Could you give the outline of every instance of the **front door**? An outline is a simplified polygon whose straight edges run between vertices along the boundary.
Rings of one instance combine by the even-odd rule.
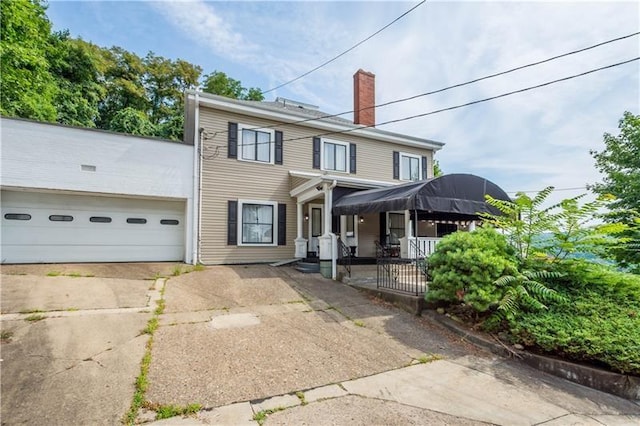
[[[308,216],[309,218],[309,257],[319,257],[319,238],[323,233],[323,206],[319,204],[310,204]]]

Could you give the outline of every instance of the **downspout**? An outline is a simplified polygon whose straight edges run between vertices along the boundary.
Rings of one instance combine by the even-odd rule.
[[[198,89],[196,89],[195,96],[194,123],[194,145],[193,168],[194,174],[193,189],[194,187],[192,221],[193,225],[192,234],[192,264],[200,263],[200,231],[201,201],[201,167],[202,163],[201,148],[201,140],[202,132],[199,126],[199,100]]]

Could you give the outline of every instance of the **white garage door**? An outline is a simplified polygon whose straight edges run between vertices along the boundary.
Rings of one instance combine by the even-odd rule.
[[[164,201],[94,196],[9,191],[2,191],[1,197],[2,228],[1,241],[2,251],[0,255],[3,263],[94,262],[168,261],[183,261],[185,233],[184,221],[185,203],[177,201]]]

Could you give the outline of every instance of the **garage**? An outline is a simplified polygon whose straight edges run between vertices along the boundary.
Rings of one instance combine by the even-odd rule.
[[[185,201],[178,201],[77,194],[3,190],[1,212],[1,255],[2,263],[108,262],[155,261],[182,261],[185,255]]]

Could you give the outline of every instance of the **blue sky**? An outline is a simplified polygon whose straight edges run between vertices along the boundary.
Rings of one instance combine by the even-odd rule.
[[[376,102],[381,103],[448,86],[640,31],[640,7],[638,2],[470,2],[430,1],[360,47],[311,75],[267,95],[268,100],[281,96],[312,104],[331,114],[353,109],[352,76],[359,67],[376,74]],[[170,58],[181,58],[201,66],[206,73],[218,69],[243,82],[243,86],[269,89],[305,72],[378,30],[418,2],[296,2],[112,1],[67,2],[51,0],[47,14],[57,29],[69,29],[71,34],[105,47],[115,45],[144,56],[148,51]],[[617,133],[617,123],[625,110],[640,114],[640,62],[633,63],[526,93],[470,107],[382,127],[387,130],[445,142],[446,146],[435,155],[446,173],[473,173],[490,179],[508,191],[539,190],[550,184],[560,188],[582,187],[600,179],[588,150],[602,150],[603,132]],[[640,56],[640,39],[636,37],[477,84],[379,109],[376,114],[378,123],[489,97]],[[581,194],[585,190],[557,191],[555,199]]]

